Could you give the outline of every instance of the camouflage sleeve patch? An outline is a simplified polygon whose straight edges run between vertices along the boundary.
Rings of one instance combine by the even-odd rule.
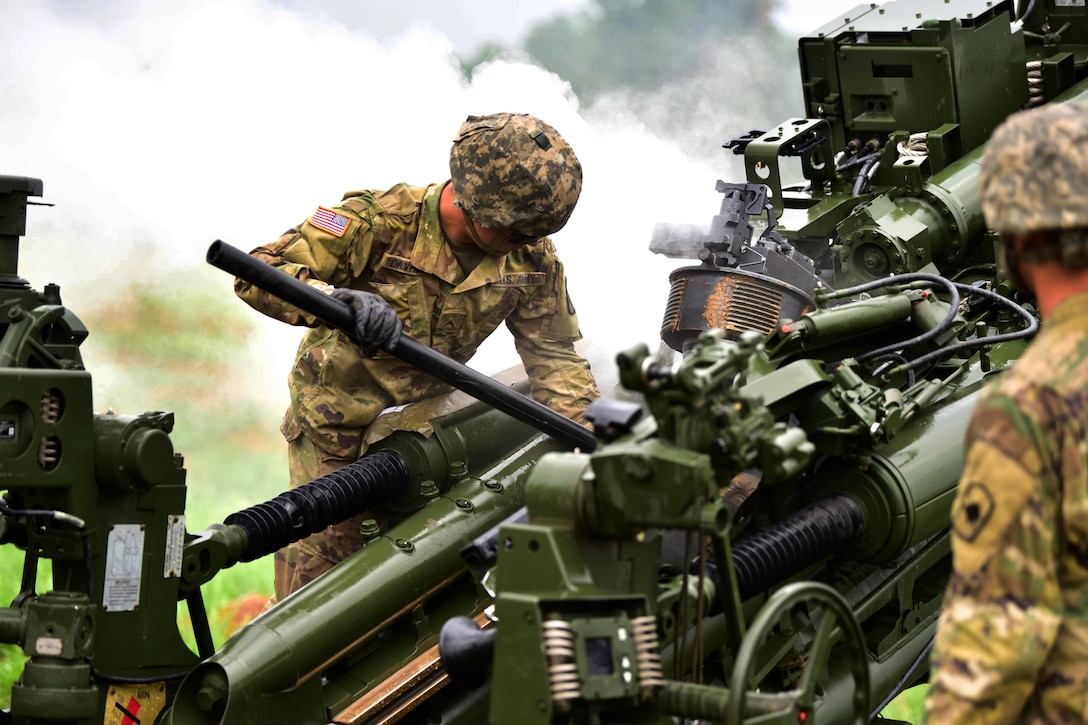
[[[952,527],[955,538],[954,563],[956,571],[965,576],[972,576],[992,559],[1010,526],[1016,525],[1027,502],[1037,491],[1036,473],[1026,469],[1023,462],[1012,459],[988,441],[977,441],[971,446],[952,512]]]
[[[350,281],[348,256],[358,254],[369,254],[371,242],[368,225],[364,219],[347,210],[330,212],[332,216],[345,220],[319,218],[317,214],[286,232],[273,243],[253,249],[251,255],[308,284],[323,283],[335,286],[343,286]],[[248,304],[265,314],[290,324],[313,326],[319,323],[315,318],[239,279],[235,286],[236,293]]]

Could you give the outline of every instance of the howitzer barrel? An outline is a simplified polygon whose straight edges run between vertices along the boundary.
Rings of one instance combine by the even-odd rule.
[[[423,655],[437,641],[440,624],[454,616],[476,616],[488,602],[460,553],[464,543],[488,531],[524,504],[523,490],[532,462],[562,445],[553,438],[542,435],[525,422],[512,422],[504,413],[479,402],[448,411],[449,400],[416,403],[416,409],[444,411],[428,418],[431,435],[400,429],[374,444],[361,460],[384,459],[372,473],[402,481],[406,476],[420,502],[402,510],[408,517],[386,531],[368,531],[363,548],[244,627],[181,684],[170,722],[175,725],[213,722],[327,724],[329,715],[361,701],[361,712],[384,709],[380,694],[371,691]],[[281,708],[277,695],[289,692]],[[252,512],[265,525],[263,512]]]
[[[488,377],[437,352],[417,341],[402,335],[396,345],[386,351],[449,384],[571,446],[590,451],[596,447],[596,440],[591,431],[548,408],[495,382]],[[353,312],[349,305],[322,293],[292,277],[224,242],[217,240],[208,249],[207,262],[270,293],[327,323],[355,340]]]
[[[865,524],[848,550],[853,558],[869,561],[889,562],[910,548],[948,527],[950,509],[963,463],[963,447],[960,443],[982,382],[981,377],[973,383],[965,384],[954,399],[946,401],[924,423],[916,426],[917,434],[903,431],[888,444],[869,458],[864,466],[846,463],[840,460],[818,467],[813,482],[813,495],[819,497],[835,493],[848,495],[860,506]]]
[[[555,446],[547,437],[539,436],[519,448],[516,454],[480,474],[482,479],[466,478],[390,531],[368,542],[365,547],[240,630],[211,658],[194,670],[182,685],[168,721],[171,725],[220,722],[321,723],[325,707],[336,710],[335,703],[326,703],[319,687],[322,673],[347,654],[384,630],[392,636],[398,619],[418,612],[429,618],[434,640],[451,606],[430,599],[447,587],[468,577],[466,563],[459,553],[463,543],[503,521],[523,504],[521,493],[529,462]],[[382,658],[381,675],[400,667],[399,656],[418,656],[418,650],[397,647],[393,657]],[[296,711],[277,710],[275,695],[290,690]],[[468,598],[475,600],[475,585],[470,585]],[[355,681],[369,679],[348,674]],[[472,608],[457,614],[473,615]]]

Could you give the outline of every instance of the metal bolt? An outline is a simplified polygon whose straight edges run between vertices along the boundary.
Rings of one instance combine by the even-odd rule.
[[[367,519],[362,522],[360,526],[360,534],[364,539],[364,541],[369,541],[378,536],[381,532],[376,520],[372,519]]]

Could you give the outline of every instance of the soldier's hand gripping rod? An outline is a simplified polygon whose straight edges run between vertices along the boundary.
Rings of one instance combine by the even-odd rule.
[[[387,352],[427,373],[520,420],[572,447],[588,452],[596,448],[596,440],[591,431],[549,408],[494,381],[485,375],[457,362],[405,335],[401,335],[394,347]],[[342,332],[359,345],[354,330],[354,313],[350,306],[315,289],[279,270],[220,240],[216,240],[209,247],[206,258],[209,263],[299,308]]]

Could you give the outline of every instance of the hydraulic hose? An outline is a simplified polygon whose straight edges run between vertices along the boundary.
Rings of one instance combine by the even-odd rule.
[[[861,509],[851,497],[837,494],[821,500],[776,524],[734,543],[731,549],[741,602],[759,592],[779,584],[782,580],[827,556],[835,553],[855,537],[863,522]]]
[[[302,486],[285,492],[268,501],[232,514],[226,518],[224,524],[241,526],[247,533],[247,544],[239,560],[245,562],[257,559],[325,528],[365,511],[406,492],[409,484],[409,468],[402,454],[392,450],[380,450]]]

